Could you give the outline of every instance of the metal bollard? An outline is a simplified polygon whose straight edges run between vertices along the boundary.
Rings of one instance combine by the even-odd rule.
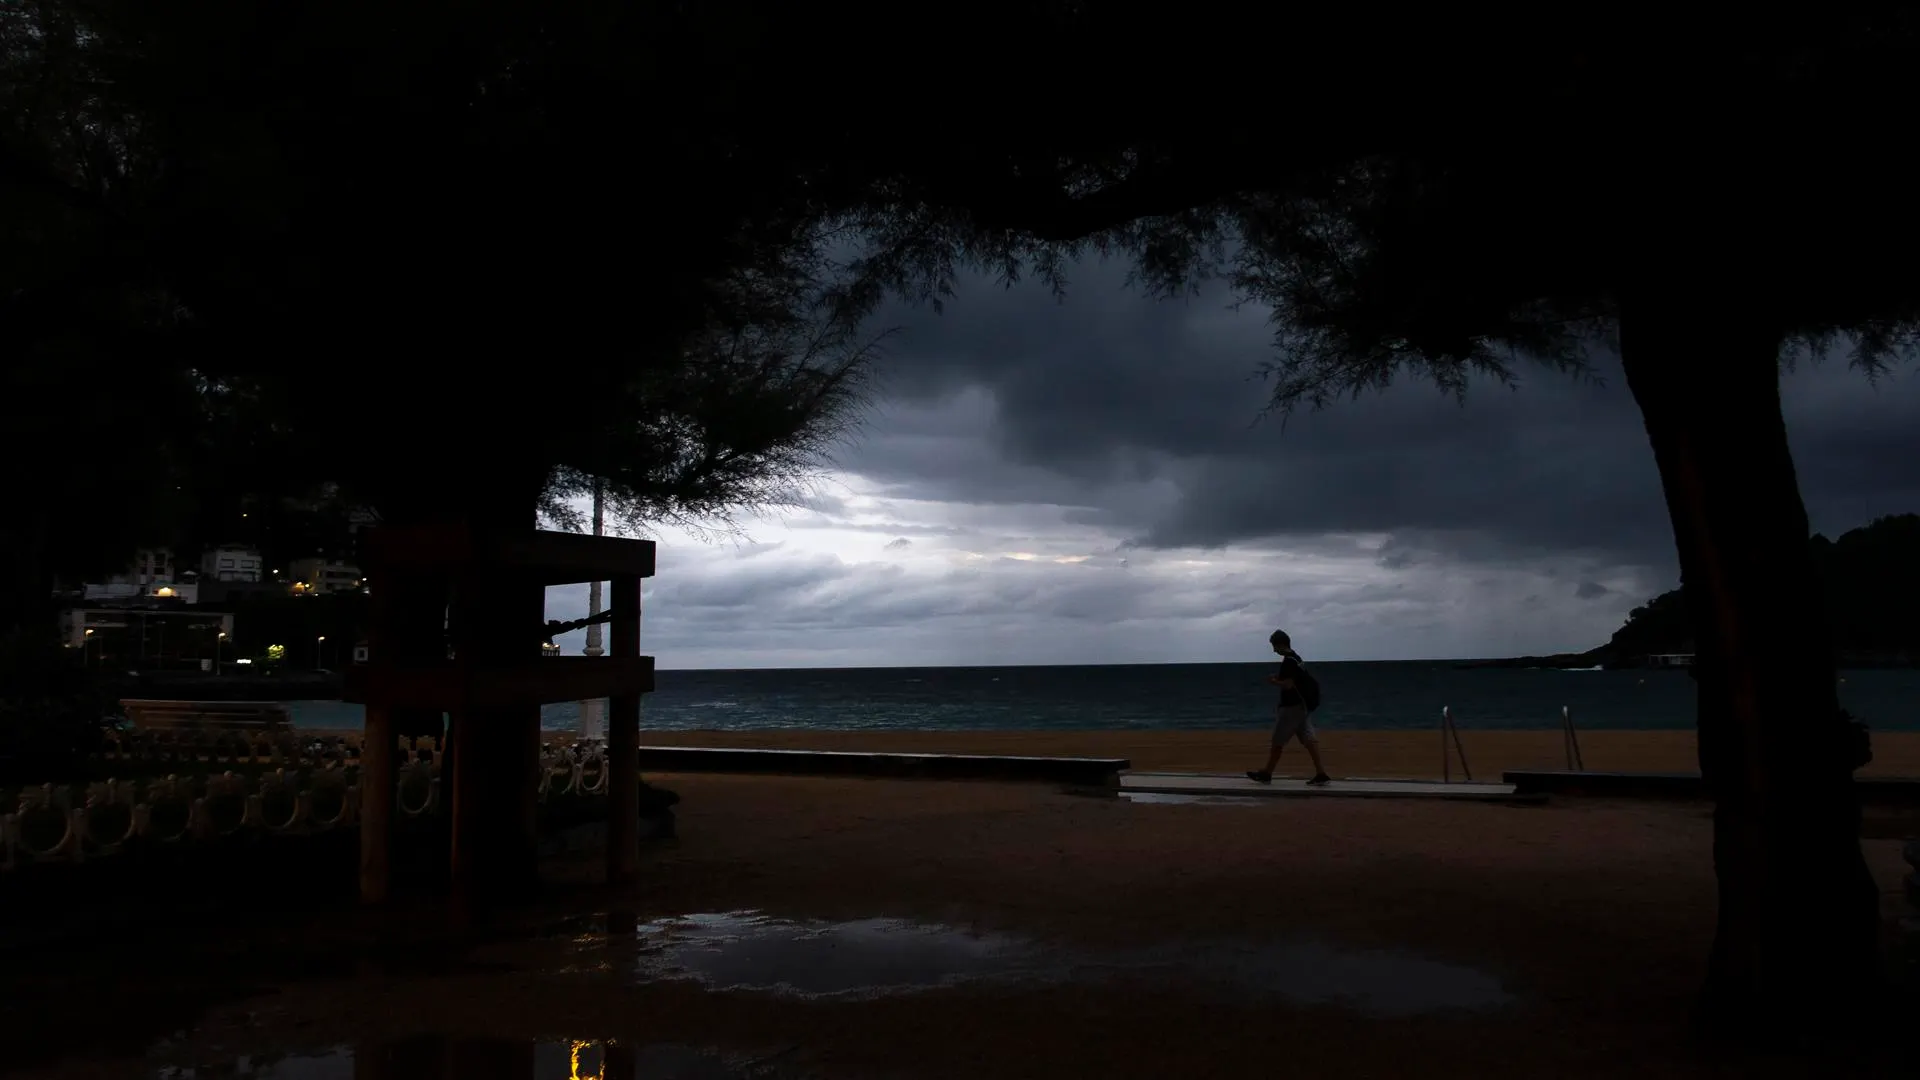
[[[1584,765],[1570,708],[1563,705],[1562,712],[1563,737],[1568,771],[1584,771]]]
[[[1472,781],[1471,771],[1456,727],[1451,716],[1450,707],[1443,706],[1441,727],[1443,766],[1443,783],[1450,783],[1450,767],[1449,738],[1453,752],[1457,753],[1461,761],[1464,779],[1468,782]]]

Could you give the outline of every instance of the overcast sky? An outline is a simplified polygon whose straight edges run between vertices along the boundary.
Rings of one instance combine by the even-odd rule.
[[[1677,567],[1656,472],[1638,414],[1616,369],[1602,361],[1598,386],[1543,369],[1526,371],[1519,391],[1481,385],[1463,407],[1417,380],[1281,424],[1258,418],[1268,390],[1254,369],[1271,354],[1264,310],[1231,308],[1224,290],[1181,301],[1153,301],[1125,288],[1119,264],[1081,266],[1063,304],[1039,286],[969,282],[943,314],[903,307],[882,312],[875,326],[896,328],[865,430],[839,451],[810,508],[746,523],[746,538],[708,543],[665,531],[645,598],[643,645],[666,668],[1201,662],[1262,659],[1270,630],[1284,626],[1309,660],[1450,658],[1576,651],[1604,642],[1632,607],[1677,584]],[[1786,414],[1814,528],[1834,535],[1883,514],[1920,511],[1920,373],[1908,369],[1874,387],[1838,359],[1785,376]],[[550,590],[550,618],[584,614],[586,587]],[[579,632],[559,640],[570,653],[581,645]]]

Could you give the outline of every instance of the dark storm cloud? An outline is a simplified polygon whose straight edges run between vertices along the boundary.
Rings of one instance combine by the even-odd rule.
[[[863,441],[841,456],[844,467],[922,498],[988,503],[1048,503],[1072,507],[1070,520],[1118,532],[1150,548],[1219,546],[1329,532],[1391,533],[1378,561],[1384,567],[1578,553],[1613,563],[1671,570],[1671,535],[1644,428],[1613,359],[1597,355],[1595,380],[1581,381],[1544,369],[1523,368],[1520,389],[1476,385],[1463,408],[1416,378],[1323,411],[1257,420],[1269,388],[1252,373],[1270,355],[1269,330],[1257,311],[1231,312],[1219,290],[1186,301],[1154,302],[1122,288],[1119,266],[1082,266],[1064,304],[1036,285],[1007,290],[985,281],[968,284],[943,316],[921,309],[888,311],[882,319],[901,328],[883,378],[887,404]],[[1878,514],[1920,509],[1920,377],[1895,377],[1876,388],[1839,361],[1803,367],[1785,379],[1790,430],[1815,527],[1838,532]]]
[[[1786,379],[1786,408],[1799,479],[1816,528],[1833,535],[1889,513],[1920,512],[1920,370],[1909,367],[1871,383],[1837,359],[1818,366],[1803,365]]]
[[[1248,610],[1256,604],[1244,581],[1230,577],[1185,589],[1157,589],[1129,584],[1125,564],[1109,560],[1067,564],[1000,558],[929,574],[915,574],[888,563],[847,563],[832,555],[792,555],[766,561],[727,558],[716,548],[663,549],[660,574],[648,581],[646,591],[647,624],[653,634],[672,636],[691,628],[742,627],[796,632],[851,631],[1002,620],[1011,612],[1044,613],[1045,617],[1110,625],[1127,620],[1206,619]],[[585,587],[567,586],[548,590],[548,609],[574,618],[585,605]]]

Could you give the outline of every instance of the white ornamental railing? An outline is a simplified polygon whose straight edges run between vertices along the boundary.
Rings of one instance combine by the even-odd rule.
[[[38,864],[82,862],[144,847],[172,847],[244,837],[264,838],[308,835],[355,827],[360,796],[357,742],[340,738],[319,749],[222,761],[230,767],[196,773],[175,772],[149,779],[110,779],[80,784],[44,784],[0,790],[0,872]],[[598,746],[553,744],[542,749],[538,793],[542,804],[567,799],[596,799],[606,795],[607,769],[602,750]],[[395,808],[402,819],[430,816],[443,810],[440,756],[432,739],[399,740]],[[178,761],[190,751],[187,745],[172,743],[167,758],[143,759],[129,754],[114,759],[128,766]]]

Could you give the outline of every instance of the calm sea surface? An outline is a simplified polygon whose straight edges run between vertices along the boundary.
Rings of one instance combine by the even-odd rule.
[[[1256,728],[1269,723],[1276,691],[1262,682],[1272,665],[1258,664],[661,671],[643,706],[643,729],[811,729],[824,730],[1159,729]],[[1695,683],[1682,671],[1455,670],[1448,662],[1313,663],[1325,699],[1314,721],[1323,728],[1414,729],[1436,726],[1442,707],[1450,707],[1458,726],[1488,730],[1554,728],[1566,706],[1580,729],[1691,729]],[[1920,670],[1846,671],[1840,690],[1842,704],[1877,730],[1920,730]],[[292,702],[297,726],[355,728],[362,724],[361,707],[335,701]],[[554,730],[578,729],[579,706],[570,703],[546,707],[545,725]]]

